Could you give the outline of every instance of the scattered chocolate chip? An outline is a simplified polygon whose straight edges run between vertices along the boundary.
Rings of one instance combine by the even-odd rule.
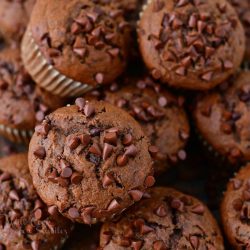
[[[95,108],[89,103],[87,103],[84,108],[84,114],[87,115],[85,116],[89,118],[90,117],[93,115],[94,115],[95,111]]]
[[[157,242],[156,240],[153,244],[153,250],[167,250],[167,248],[163,241],[159,240]]]
[[[193,235],[194,236],[190,236],[189,239],[189,240],[191,244],[194,249],[198,249],[199,247],[199,238],[197,236]]]
[[[18,193],[17,194],[16,190],[11,190],[9,193],[9,197],[13,200],[18,201],[20,199]]]
[[[78,107],[79,111],[83,111],[85,106],[85,102],[86,103],[84,99],[85,98],[77,98],[75,101],[76,106]]]
[[[176,198],[171,201],[171,206],[172,208],[177,210],[181,212],[185,211],[184,210],[184,203],[179,199]]]
[[[32,250],[39,250],[40,249],[40,245],[41,245],[39,240],[35,240],[31,242],[31,244]]]
[[[133,157],[135,157],[138,151],[134,144],[133,144],[129,146],[125,149],[125,151],[124,156]]]
[[[75,172],[75,173],[72,174],[71,179],[71,183],[76,185],[80,184],[83,178],[83,176]]]
[[[127,146],[131,145],[131,144],[133,140],[133,138],[131,134],[128,134],[124,135],[124,136],[122,141],[123,145]]]
[[[36,211],[35,209],[34,216],[36,220],[41,220],[43,218],[43,214],[44,215],[42,210],[41,209],[37,209]]]
[[[146,178],[144,182],[145,186],[148,187],[152,187],[155,183],[155,178],[153,176],[150,176],[146,177]]]
[[[150,145],[152,146],[149,146],[149,150],[148,148],[150,155],[154,158],[156,158],[159,151],[158,147],[154,146]]]
[[[128,162],[128,157],[125,155],[120,155],[118,156],[116,161],[118,166],[125,166]]]
[[[77,208],[70,208],[68,211],[69,216],[73,219],[76,219],[80,217],[80,216],[79,212]]]
[[[115,132],[107,132],[109,133],[105,133],[104,138],[104,142],[114,145],[117,145],[117,133]]]
[[[131,248],[132,246],[133,250],[140,250],[143,244],[143,241],[137,240],[139,241],[133,241],[131,244]]]
[[[104,175],[102,184],[104,188],[106,188],[114,182],[114,178],[112,174],[110,173]]]
[[[107,160],[111,155],[113,151],[113,147],[109,144],[108,143],[104,143],[103,153],[102,158],[103,156],[103,160]]]
[[[34,151],[34,155],[40,159],[44,159],[46,156],[46,152],[44,147],[40,146]]]
[[[163,205],[161,205],[156,209],[155,214],[160,217],[165,217],[167,214],[167,210],[165,206]]]
[[[72,150],[76,149],[80,144],[80,139],[78,137],[74,137],[70,139],[68,143],[69,148]]]
[[[72,176],[73,172],[71,168],[70,167],[66,167],[62,169],[61,176],[63,178],[70,178]]]
[[[101,73],[97,73],[95,77],[95,79],[98,84],[102,84],[104,80],[104,75]]]
[[[59,215],[58,208],[54,205],[49,207],[48,208],[48,213],[52,216],[58,216]]]
[[[89,152],[95,155],[102,156],[102,151],[99,145],[98,144],[94,144],[89,148]]]
[[[46,121],[44,122],[40,125],[37,125],[35,128],[36,133],[40,134],[41,135],[46,136],[48,135],[50,128],[50,126]]]
[[[143,196],[143,192],[142,192],[139,190],[132,190],[128,192],[131,198],[136,202],[140,201],[141,200]]]
[[[201,204],[199,204],[195,206],[191,209],[191,213],[192,212],[199,215],[203,215],[205,211],[205,209],[203,205]]]
[[[120,206],[119,202],[115,199],[113,199],[110,203],[107,209],[109,211],[117,210],[120,209],[121,206]]]
[[[143,235],[147,234],[154,231],[154,229],[149,226],[148,226],[144,224],[142,225],[141,225],[140,229],[140,233]]]

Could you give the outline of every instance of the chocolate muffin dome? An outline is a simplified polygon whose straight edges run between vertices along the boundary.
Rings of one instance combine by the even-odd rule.
[[[36,86],[34,82],[24,68],[19,49],[17,48],[5,47],[0,53],[0,96],[1,100],[0,115],[0,134],[15,142],[28,142],[32,134],[36,124],[41,122],[48,112],[64,105],[64,99],[52,95],[40,88]]]
[[[31,13],[36,1],[37,0],[1,0],[0,3],[0,33],[4,38],[10,42],[13,40],[17,42],[20,42],[23,35],[25,31],[30,18]]]
[[[246,48],[245,59],[248,61],[250,61],[250,1],[248,0],[231,0],[229,1],[235,8],[242,23],[245,30],[246,38]]]
[[[249,223],[250,219],[249,209],[250,179],[250,165],[249,163],[241,169],[235,176],[234,178],[230,180],[227,186],[227,190],[225,191],[223,200],[221,206],[221,215],[223,227],[227,238],[234,250],[249,249],[250,245],[249,243],[250,231],[250,227]]]
[[[120,80],[118,84],[112,84],[109,88],[105,88],[101,90],[91,92],[84,97],[93,99],[101,99],[125,110],[137,120],[150,140],[152,147],[150,148],[154,159],[155,173],[159,174],[167,170],[171,166],[175,165],[178,161],[185,160],[186,156],[185,148],[189,135],[189,131],[190,131],[188,118],[183,107],[184,99],[183,97],[177,97],[173,95],[168,91],[163,88],[149,77],[139,78],[128,77]]]
[[[226,82],[218,89],[199,97],[194,110],[194,116],[195,124],[204,141],[208,143],[212,147],[215,152],[217,152],[228,160],[233,164],[238,165],[242,164],[250,160],[250,154],[249,143],[250,133],[249,129],[250,123],[249,119],[250,111],[249,107],[250,95],[250,71],[242,72],[237,75]]]
[[[200,201],[193,197],[189,196],[170,188],[156,187],[149,191],[148,199],[144,199],[124,214],[124,216],[117,221],[113,222],[108,222],[103,225],[100,236],[100,245],[101,249],[106,250],[116,249],[123,250],[127,249],[146,250],[151,249],[155,250],[182,249],[193,250],[191,249],[224,250],[223,240],[218,226],[210,211]]]
[[[28,167],[27,154],[18,154],[3,158],[0,161],[0,223],[0,249],[12,250],[13,249],[17,250],[30,249],[35,250],[39,249],[43,250],[50,249],[56,249],[60,248],[69,236],[71,231],[73,230],[73,224],[68,220],[59,214],[55,207],[47,207],[39,198],[33,186]]]
[[[59,109],[47,116],[43,124],[37,128],[31,140],[29,151],[29,165],[34,184],[39,194],[45,203],[49,205],[55,205],[63,215],[74,221],[87,224],[91,224],[113,218],[122,211],[141,199],[146,188],[152,186],[155,181],[153,176],[152,161],[149,152],[149,143],[138,123],[128,114],[122,110],[107,103],[94,101],[86,102],[81,97],[75,101],[78,106],[71,106]]]
[[[245,48],[245,37],[243,28],[234,8],[225,0],[184,1],[180,0],[161,1],[153,0],[147,3],[142,13],[138,26],[138,31],[140,50],[146,65],[154,78],[159,79],[163,82],[177,88],[181,87],[186,89],[199,90],[205,90],[210,89],[221,83],[237,70],[241,63],[244,56]]]
[[[60,95],[78,95],[100,85],[110,83],[120,75],[125,69],[128,57],[130,38],[130,29],[128,24],[124,19],[122,12],[110,5],[99,5],[89,0],[60,0],[50,1],[38,0],[32,14],[28,29],[24,38],[22,47],[24,63],[27,69],[36,82],[45,88]],[[58,6],[64,6],[64,8],[58,8]],[[33,64],[37,59],[37,65]]]

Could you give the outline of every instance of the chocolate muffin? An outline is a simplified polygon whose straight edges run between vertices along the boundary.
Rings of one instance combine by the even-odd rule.
[[[119,107],[131,114],[140,124],[150,140],[152,146],[150,149],[155,161],[155,172],[158,174],[167,170],[168,167],[176,163],[180,160],[186,160],[186,153],[184,149],[189,135],[190,128],[187,116],[182,105],[184,101],[183,97],[176,97],[164,89],[149,77],[141,78],[135,78],[129,77],[122,80],[118,84],[113,84],[108,88],[92,92],[84,97],[92,99],[101,99]],[[118,86],[125,86],[120,89]]]
[[[250,123],[249,119],[250,111],[249,105],[250,97],[250,84],[249,80],[250,76],[250,71],[242,72],[233,78],[233,77],[225,83],[219,89],[206,94],[199,97],[194,110],[194,118],[195,124],[204,142],[211,146],[214,151],[219,153],[219,155],[225,157],[232,164],[238,165],[250,160],[250,133],[249,129]]]
[[[43,120],[45,116],[48,112],[64,105],[64,100],[62,98],[56,97],[41,89],[35,85],[35,84],[24,68],[21,58],[19,48],[15,48],[7,47],[0,52],[0,97],[1,101],[0,116],[0,134],[15,142],[28,142],[33,132],[35,125]]]
[[[73,228],[73,226],[70,221],[60,215],[57,211],[55,207],[47,207],[39,198],[32,184],[32,182],[28,167],[27,154],[17,154],[0,160],[0,214],[0,248],[3,249],[10,250],[14,249],[16,250],[31,249],[35,250],[39,249],[43,250],[48,249],[56,249],[62,246],[68,237]]]
[[[125,21],[121,11],[109,5],[98,5],[89,0],[58,0],[52,1],[46,0],[38,0],[32,14],[30,23],[22,43],[22,54],[25,65],[28,71],[36,82],[41,86],[55,94],[63,96],[77,96],[91,89],[103,84],[108,84],[118,77],[125,69],[128,56],[130,40],[130,31],[129,24]],[[58,8],[59,5],[65,8]]]
[[[144,250],[152,249],[156,250],[177,249],[185,249],[190,250],[195,249],[220,250],[224,249],[222,237],[218,226],[210,211],[199,201],[195,198],[184,194],[170,188],[157,187],[150,190],[148,198],[141,201],[128,211],[117,222],[108,222],[103,225],[100,236],[100,241],[101,249],[106,250],[112,249],[121,250],[129,249]]]
[[[145,63],[154,78],[175,87],[196,90],[205,90],[210,89],[221,83],[237,70],[241,63],[244,56],[245,48],[245,37],[243,28],[233,7],[225,0],[203,1],[197,0],[193,1],[187,0],[171,0],[167,1],[155,0],[151,0],[144,8],[138,26],[138,32],[140,49]]]
[[[244,27],[246,36],[246,50],[245,59],[248,61],[250,61],[250,1],[248,0],[230,0],[231,3],[235,8]]]
[[[3,35],[6,40],[10,41],[14,40],[15,41],[20,42],[22,37],[24,33],[30,17],[33,8],[36,1],[37,0],[1,0],[0,3],[0,31],[1,35]]]
[[[131,116],[124,111],[107,103],[94,101],[86,102],[82,97],[76,100],[76,105],[59,109],[47,116],[42,125],[37,128],[31,140],[29,151],[29,165],[34,184],[39,194],[46,204],[56,206],[63,215],[74,221],[87,224],[91,224],[113,218],[122,211],[141,199],[146,188],[152,186],[155,181],[153,176],[152,161],[149,152],[149,143],[140,126]]]
[[[246,167],[242,168],[239,172],[234,178],[229,181],[221,206],[221,216],[224,229],[227,238],[234,249],[239,250],[245,249],[249,249],[250,245],[249,239],[250,237],[250,228],[249,223],[250,217],[249,210],[250,188],[250,164],[247,164]]]

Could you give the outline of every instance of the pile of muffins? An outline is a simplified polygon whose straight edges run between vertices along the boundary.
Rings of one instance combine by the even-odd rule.
[[[7,250],[21,249],[44,250],[54,249],[77,250],[197,250],[250,249],[250,6],[250,0],[41,0],[0,0],[0,133],[1,137],[0,158],[0,249]],[[201,175],[206,179],[206,191],[201,180]],[[12,152],[11,147],[17,148],[16,153]]]

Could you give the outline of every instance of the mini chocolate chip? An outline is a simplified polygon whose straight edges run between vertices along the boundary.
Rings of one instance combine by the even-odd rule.
[[[106,174],[105,174],[103,178],[102,184],[104,188],[108,187],[110,185],[114,182],[114,178],[112,174],[110,173]]]
[[[74,137],[70,139],[68,143],[69,148],[72,150],[76,149],[80,144],[80,139],[78,137]]]
[[[107,160],[111,155],[113,151],[113,147],[109,144],[108,143],[104,143],[103,154],[103,160]]]
[[[193,235],[194,236],[190,236],[189,239],[189,240],[191,244],[194,249],[198,249],[199,247],[199,238],[197,236]]]
[[[176,198],[171,201],[171,206],[172,208],[177,210],[181,212],[185,211],[184,210],[184,203],[179,199]]]
[[[112,48],[114,49],[109,49],[107,52],[113,57],[117,57],[119,55],[120,51],[120,49],[118,48]]]
[[[75,54],[77,54],[79,57],[84,58],[85,57],[87,53],[87,49],[85,48],[74,48],[73,50]]]
[[[122,141],[123,145],[128,146],[129,144],[130,146],[133,140],[133,138],[131,134],[125,134]]]
[[[102,84],[104,80],[104,75],[102,73],[98,73],[95,75],[95,79],[98,84]]]
[[[34,155],[40,159],[44,159],[46,156],[46,152],[44,147],[40,146],[34,151]]]
[[[232,179],[231,181],[233,184],[234,190],[237,190],[241,188],[243,183],[243,181],[238,179]]]
[[[75,172],[75,173],[72,174],[71,179],[71,183],[76,185],[81,183],[81,182],[83,178],[83,176]]]
[[[142,192],[139,190],[132,190],[128,192],[131,198],[136,202],[140,201],[141,200],[143,196],[143,192]]]
[[[104,142],[114,145],[117,145],[117,133],[115,132],[108,132],[108,133],[106,132],[104,136]]]
[[[85,98],[77,98],[75,101],[75,105],[78,107],[79,111],[83,111],[85,106],[85,102],[86,103],[84,99]]]
[[[152,187],[155,183],[155,178],[153,176],[150,176],[146,177],[146,178],[144,182],[144,185],[147,187]]]
[[[124,155],[130,157],[135,157],[138,151],[134,144],[133,144],[129,146],[125,149],[125,151]]]
[[[50,128],[50,126],[46,121],[40,125],[37,125],[35,128],[36,133],[41,134],[39,135],[47,136],[49,132]]]
[[[91,140],[91,136],[87,134],[82,134],[84,135],[80,135],[78,138],[80,139],[82,145],[83,144],[84,146],[88,146]]]
[[[199,215],[203,215],[205,211],[205,209],[203,205],[201,204],[197,204],[199,205],[195,205],[191,210],[191,212]]]
[[[125,155],[120,155],[118,156],[116,161],[118,166],[125,166],[128,162],[128,157]]]
[[[70,167],[66,167],[62,169],[61,176],[63,178],[70,178],[72,176],[73,172],[71,168]]]
[[[185,160],[187,156],[186,151],[184,150],[179,150],[177,156],[178,154],[178,158],[181,160]]]
[[[156,209],[155,214],[160,217],[165,217],[167,214],[167,210],[165,206],[163,205],[161,205]]]
[[[148,149],[150,154],[153,158],[156,158],[159,151],[158,147],[151,145],[151,147],[150,145]]]
[[[158,98],[158,104],[162,107],[166,107],[166,106],[168,102],[167,103],[167,98],[163,96],[162,96]]]
[[[121,208],[120,204],[119,203],[116,199],[113,199],[110,203],[107,209],[109,211],[111,211],[116,210]]]
[[[69,216],[73,219],[79,218],[80,216],[79,212],[77,208],[72,207],[72,209],[71,207],[68,211]]]
[[[93,106],[89,103],[87,103],[84,108],[84,113],[88,118],[95,114],[95,110],[94,106]]]
[[[35,209],[34,216],[36,220],[41,220],[43,217],[43,211],[41,209],[37,209],[36,211]]]
[[[211,72],[208,72],[202,75],[201,78],[206,81],[208,81],[212,80],[213,74],[213,72],[209,71]]]
[[[154,231],[155,230],[151,227],[144,224],[142,225],[141,225],[140,229],[140,233],[143,235],[147,234]]]
[[[102,156],[102,151],[99,145],[100,144],[94,144],[89,148],[89,152],[95,155]]]
[[[137,240],[139,241],[133,241],[131,244],[131,248],[132,246],[133,250],[140,250],[143,244],[143,241],[141,241]]]
[[[48,213],[52,216],[58,216],[59,215],[58,208],[54,205],[49,207],[48,208]]]
[[[182,66],[180,67],[178,67],[175,71],[176,74],[181,76],[185,76],[186,74],[186,68]]]

